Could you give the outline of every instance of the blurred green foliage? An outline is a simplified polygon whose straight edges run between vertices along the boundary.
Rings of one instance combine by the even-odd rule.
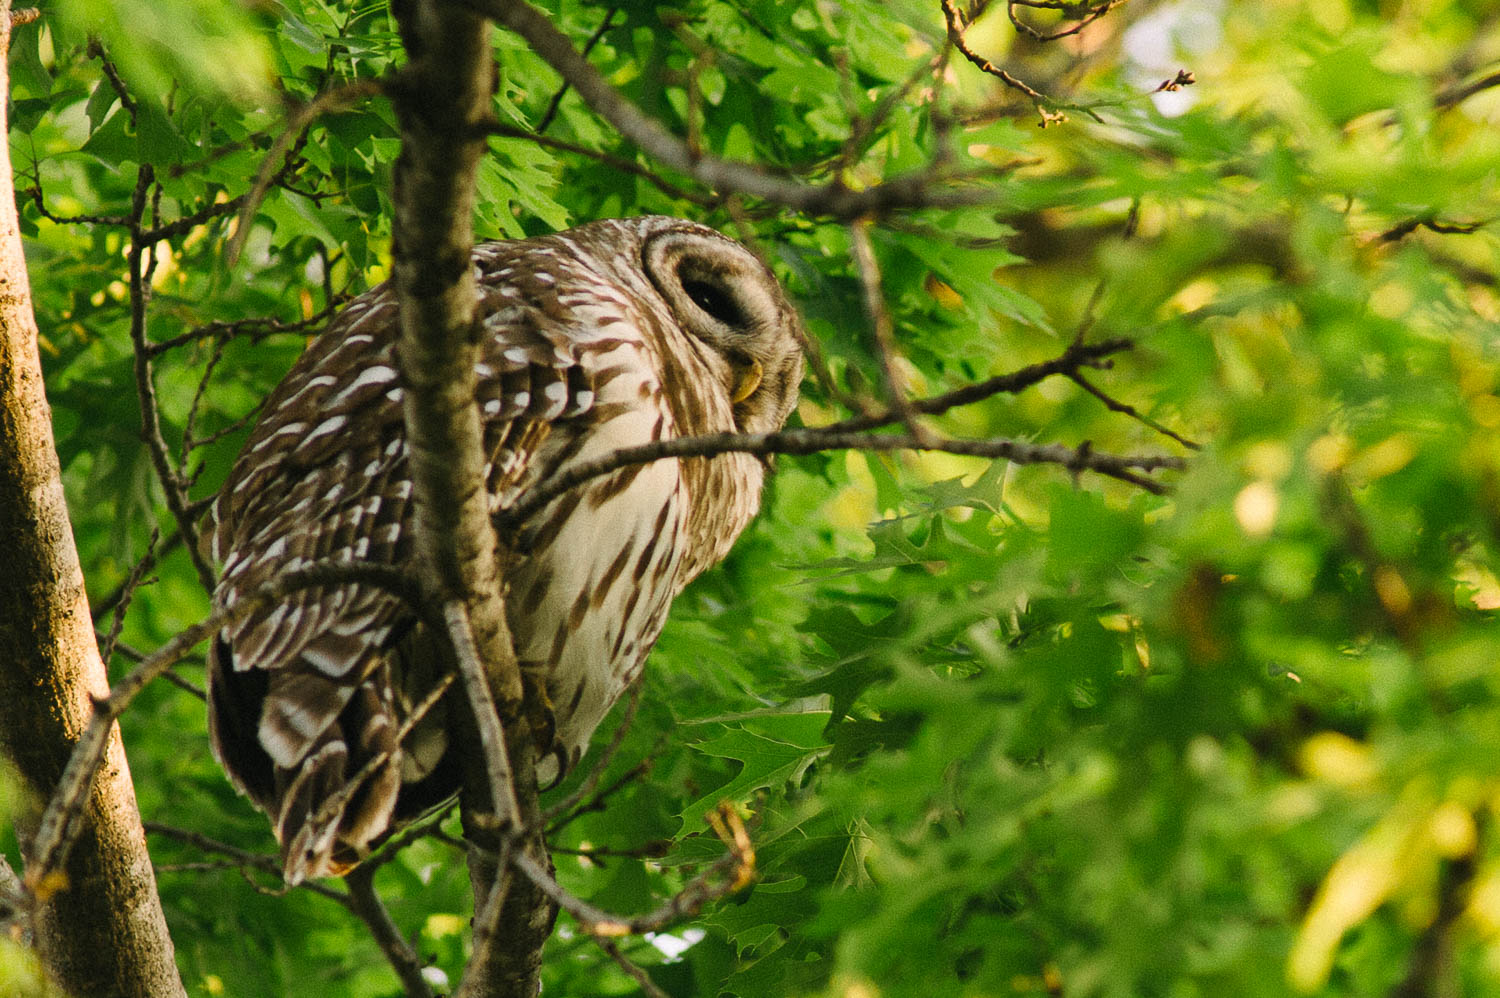
[[[1500,566],[1500,349],[1496,349],[1500,90],[1451,97],[1500,59],[1500,12],[1481,0],[1131,3],[1067,42],[1019,39],[998,6],[968,32],[972,46],[1073,107],[1069,122],[1039,130],[1033,106],[958,59],[931,70],[945,37],[938,1],[557,3],[547,5],[579,45],[614,11],[590,59],[627,96],[708,152],[856,187],[923,167],[942,147],[959,169],[1003,166],[982,209],[908,212],[872,230],[909,383],[932,393],[1057,354],[1078,329],[1138,344],[1090,384],[1204,446],[1166,498],[1067,472],[930,456],[833,455],[782,461],[764,513],[724,566],[684,593],[648,668],[641,710],[604,785],[648,759],[651,767],[557,834],[559,879],[572,891],[622,913],[650,909],[723,849],[701,817],[720,798],[741,804],[758,853],[758,882],[662,938],[623,944],[671,996],[1096,996],[1486,994],[1500,989]],[[142,165],[155,167],[154,220],[167,222],[244,194],[287,115],[283,107],[399,63],[392,20],[383,4],[73,3],[16,32],[10,140],[19,189],[40,188],[20,198],[61,457],[91,595],[99,602],[125,578],[154,527],[174,533],[138,429],[121,227]],[[224,262],[231,212],[162,241],[147,320],[153,339],[258,316],[296,323],[383,278],[396,133],[388,104],[377,99],[318,119],[258,211],[240,264]],[[483,237],[530,235],[601,217],[654,211],[694,217],[756,240],[787,282],[827,356],[831,382],[808,380],[800,420],[813,425],[842,413],[836,395],[880,384],[845,227],[754,203],[695,203],[596,159],[508,137],[494,140],[479,177]],[[308,890],[277,894],[262,875],[182,866],[216,858],[156,834],[151,838],[179,960],[193,995],[396,995],[399,986],[361,924]],[[261,332],[215,347],[209,335],[162,354],[155,370],[167,440],[176,448],[197,406],[187,464],[194,499],[211,495],[246,432],[236,427],[297,356],[305,333]],[[201,702],[159,683],[124,718],[143,815],[251,850],[273,849],[266,820],[230,790],[209,753]],[[942,417],[945,431],[1183,454],[1179,445],[1063,379]],[[461,854],[426,838],[382,871],[376,884],[439,978],[459,978],[470,906]],[[124,618],[124,645],[149,651],[208,610],[184,551],[170,546]],[[638,987],[565,918],[547,953],[546,994],[628,995]],[[560,81],[519,39],[498,33],[498,118],[523,129],[542,121]],[[569,92],[548,136],[653,168]],[[1199,82],[1156,103],[1142,94],[1186,65]],[[97,35],[131,95],[123,104],[84,35]]]

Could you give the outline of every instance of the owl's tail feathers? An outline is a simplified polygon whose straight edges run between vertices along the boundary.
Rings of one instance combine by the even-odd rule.
[[[362,684],[354,691],[352,701],[293,766],[276,765],[276,791],[272,813],[278,840],[281,844],[285,882],[296,885],[306,878],[344,874],[368,854],[372,843],[390,830],[401,784],[401,753],[395,737],[397,728],[391,705],[382,701],[370,683]]]
[[[397,736],[412,711],[411,701],[433,678],[412,663],[394,671],[389,657],[402,653],[365,645],[351,650],[340,634],[324,632],[306,643],[294,656],[273,668],[247,667],[223,634],[211,646],[208,689],[211,743],[237,788],[269,814],[282,849],[283,872],[288,883],[346,873],[391,831],[450,799],[461,782],[461,767],[449,747],[445,709],[438,704],[398,742]],[[393,687],[393,671],[420,688],[409,692]],[[401,648],[416,647],[410,634]]]

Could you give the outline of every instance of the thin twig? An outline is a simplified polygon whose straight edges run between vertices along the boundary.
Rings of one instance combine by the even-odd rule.
[[[61,226],[70,226],[86,224],[120,227],[129,227],[130,219],[125,216],[90,214],[82,214],[65,216],[54,214],[45,205],[43,191],[40,185],[40,176],[34,169],[32,186],[16,193],[29,196],[40,215],[45,219]]]
[[[1117,400],[1094,385],[1079,371],[1069,372],[1069,378],[1086,391],[1098,399],[1111,411],[1122,414],[1141,423],[1152,430],[1171,439],[1186,448],[1196,451],[1201,449],[1201,445],[1185,437],[1142,413],[1134,406]]]
[[[206,692],[203,688],[178,674],[174,667],[162,673],[161,678],[194,696],[201,701],[207,701]],[[139,664],[149,658],[148,654],[122,641],[116,641],[113,651],[131,662]],[[96,631],[96,640],[103,644],[105,635]]]
[[[99,59],[104,73],[121,104],[133,123],[137,120],[138,106],[114,63],[100,42],[96,40],[90,42],[87,52],[90,57]]]
[[[978,54],[965,41],[963,20],[954,0],[940,0],[946,23],[947,35],[950,44],[973,65],[983,72],[1000,80],[1007,86],[1023,94],[1033,102],[1041,115],[1043,127],[1067,120],[1065,115],[1047,110],[1055,101]]]
[[[643,684],[638,680],[630,686],[629,697],[624,715],[611,740],[587,776],[573,793],[549,807],[540,814],[538,821],[544,826],[572,808],[593,792],[622,743],[632,724],[637,713]]]
[[[1470,83],[1446,88],[1438,93],[1434,98],[1435,106],[1443,109],[1450,108],[1485,90],[1500,86],[1500,71],[1496,71]]]
[[[248,237],[251,219],[278,173],[287,169],[295,146],[309,126],[324,113],[346,109],[381,92],[385,84],[379,80],[356,80],[318,94],[295,111],[264,157],[254,184],[238,205],[237,228],[226,249],[225,258],[231,268],[235,265]],[[278,169],[274,164],[284,156],[288,157]]]
[[[111,626],[100,645],[100,654],[102,662],[108,667],[124,624],[124,618],[135,591],[140,586],[142,578],[155,559],[155,549],[160,537],[159,529],[154,526],[144,554],[134,565],[121,588],[121,597],[114,608]]]
[[[546,827],[545,834],[550,837],[584,814],[603,810],[608,799],[623,788],[635,782],[650,772],[654,764],[654,753],[658,750],[653,750],[653,755],[643,759],[602,789],[586,800],[582,800],[571,810]]]
[[[183,235],[208,222],[234,213],[241,205],[245,196],[241,195],[225,201],[212,202],[192,213],[165,223],[153,223],[153,227],[145,230],[140,234],[143,241],[151,244]]]
[[[545,133],[559,111],[560,105],[570,86],[565,79],[563,84],[552,97],[544,114],[535,127],[535,133]],[[611,5],[607,11],[599,26],[591,35],[579,53],[586,59],[612,25],[612,21],[619,9],[619,5]]]
[[[400,852],[420,839],[432,838],[458,850],[465,849],[465,843],[442,832],[439,826],[446,820],[458,803],[455,797],[423,816],[380,844],[377,851],[361,861],[361,866],[377,869],[393,860]]]
[[[1098,3],[1074,2],[1067,0],[1007,0],[1007,12],[1010,20],[1017,30],[1040,42],[1050,42],[1078,34],[1090,25],[1127,1],[1125,0],[1104,0]],[[1017,6],[1035,9],[1047,9],[1061,11],[1065,17],[1080,19],[1070,27],[1050,33],[1044,33],[1030,26],[1020,19],[1015,10]]]
[[[1398,241],[1421,227],[1438,234],[1455,234],[1462,235],[1474,233],[1487,224],[1483,221],[1461,223],[1441,221],[1430,215],[1406,220],[1379,235],[1376,239],[1381,242],[1391,242]]]
[[[194,437],[191,441],[192,449],[207,447],[226,437],[238,432],[259,416],[267,400],[263,398],[244,413],[232,421],[202,437]],[[209,495],[198,501],[189,504],[189,513],[196,521],[200,504],[212,505],[217,499],[217,495]],[[194,475],[195,482],[198,474],[203,470],[201,466]]]
[[[912,407],[905,379],[897,367],[897,354],[892,319],[886,306],[879,267],[869,235],[870,219],[861,219],[851,224],[848,229],[867,314],[871,327],[871,336],[889,406],[913,438],[921,440],[931,439],[931,435],[918,421],[916,412]]]
[[[433,998],[434,993],[422,974],[423,960],[402,935],[374,887],[374,870],[359,865],[344,878],[349,891],[349,909],[364,921],[405,988],[409,998]]]
[[[668,994],[654,983],[645,970],[624,954],[616,942],[610,938],[594,935],[593,940],[626,974],[636,981],[647,998],[671,998]]]
[[[1132,349],[1133,343],[1125,339],[1111,339],[1088,344],[1075,340],[1065,352],[1048,361],[1041,362],[925,399],[911,400],[910,405],[913,410],[924,415],[938,415],[958,407],[976,403],[1000,394],[1014,394],[1054,376],[1065,375],[1084,367],[1100,368],[1108,364],[1107,357]],[[899,413],[888,410],[833,423],[824,428],[835,432],[857,432],[894,424],[900,421]]]
[[[556,28],[550,17],[523,0],[458,0],[465,6],[509,28],[529,42],[534,52],[562,76],[591,107],[625,137],[655,159],[725,196],[736,192],[774,202],[810,214],[850,219],[913,207],[952,206],[981,203],[994,197],[991,190],[944,187],[946,181],[975,178],[939,176],[930,168],[894,178],[861,190],[852,190],[837,179],[823,186],[808,185],[787,177],[774,175],[747,163],[694,154],[688,143],[677,137],[622,96],[574,47],[569,39]]]
[[[96,622],[109,612],[125,597],[129,581],[128,577],[113,590],[92,604],[92,613]],[[150,560],[142,559],[143,571],[148,571],[160,557],[164,557],[178,547],[182,542],[181,534],[173,530],[158,546],[154,553],[148,550],[147,554],[151,556]]]
[[[149,345],[150,353],[155,356],[180,346],[205,339],[227,339],[248,334],[256,341],[274,333],[301,332],[321,324],[349,300],[345,296],[336,296],[325,308],[307,318],[295,320],[283,320],[270,317],[261,317],[229,321],[218,321],[210,322],[164,340],[156,341]]]
[[[145,238],[143,223],[147,196],[156,183],[151,165],[141,165],[131,207],[131,236],[127,259],[130,307],[129,328],[133,351],[133,369],[141,415],[141,432],[168,507],[176,523],[200,582],[206,591],[212,591],[215,583],[214,571],[198,547],[195,520],[188,515],[186,491],[178,471],[172,467],[170,451],[163,435],[148,343],[146,306],[150,293],[150,274],[156,266],[155,254],[150,251],[156,242]]]
[[[537,861],[522,851],[516,851],[509,861],[544,893],[577,920],[583,931],[595,936],[614,938],[657,930],[695,914],[706,904],[741,889],[754,878],[755,855],[738,817],[730,805],[720,805],[712,822],[731,851],[713,863],[658,908],[640,915],[623,916],[608,912],[571,894]]]
[[[234,867],[244,872],[251,869],[281,878],[281,865],[274,856],[251,852],[214,839],[194,831],[156,822],[147,821],[142,823],[146,832],[170,838],[191,846],[202,852],[225,856],[233,863]],[[306,881],[296,887],[332,900],[346,908],[350,907],[350,899],[346,894],[316,882]]]
[[[179,467],[184,467],[188,464],[192,451],[197,445],[194,431],[202,401],[205,396],[215,369],[224,355],[229,340],[221,338],[217,341],[201,376],[189,408],[184,425],[178,461]]]
[[[576,144],[498,122],[490,122],[485,127],[486,133],[501,137],[523,139],[544,147],[587,157],[613,169],[639,177],[651,183],[668,196],[684,200],[707,207],[716,204],[721,198],[709,197],[687,191],[671,183],[652,171],[628,159],[595,150]]]

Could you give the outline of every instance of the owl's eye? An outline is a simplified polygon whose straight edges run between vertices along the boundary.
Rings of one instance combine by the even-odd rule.
[[[773,276],[747,248],[711,230],[676,226],[648,237],[642,245],[642,266],[683,331],[720,352],[745,349],[746,341],[773,337],[783,329],[786,313],[781,292]]]
[[[682,278],[683,290],[692,301],[707,314],[733,329],[742,329],[746,324],[745,315],[733,297],[722,285],[704,280],[692,278]]]

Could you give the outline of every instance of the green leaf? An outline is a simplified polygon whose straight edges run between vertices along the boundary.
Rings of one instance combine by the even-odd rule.
[[[725,723],[723,733],[692,745],[696,752],[739,762],[741,766],[734,778],[712,790],[686,806],[680,814],[682,825],[677,834],[681,836],[707,827],[705,816],[722,801],[737,803],[746,801],[758,790],[777,787],[793,779],[829,748],[821,736],[830,716],[826,710],[784,714],[760,713],[742,720]]]

